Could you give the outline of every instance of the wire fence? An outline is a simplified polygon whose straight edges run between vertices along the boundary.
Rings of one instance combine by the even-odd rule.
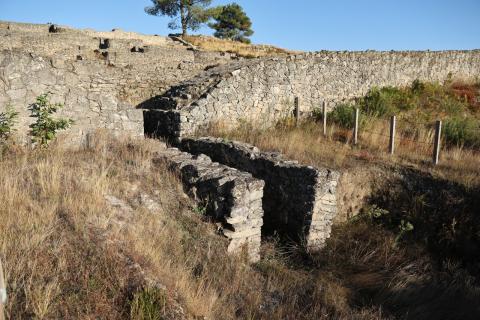
[[[352,115],[353,128],[350,129],[350,133],[346,133],[348,139],[355,145],[360,144],[367,144],[385,149],[392,155],[397,153],[406,151],[415,153],[424,156],[430,156],[431,161],[435,165],[439,163],[441,150],[446,141],[442,135],[442,121],[438,120],[430,123],[421,123],[415,122],[415,126],[405,120],[397,124],[397,116],[392,116],[389,120],[378,118],[367,118],[363,115],[361,120],[360,109],[356,108]],[[346,129],[335,131],[335,124],[328,119],[328,115],[325,103],[322,106],[321,121],[324,136],[332,136],[342,130],[344,134]],[[298,103],[298,99],[295,99],[294,115],[296,119],[297,124],[299,120]],[[480,128],[472,130],[480,135]]]

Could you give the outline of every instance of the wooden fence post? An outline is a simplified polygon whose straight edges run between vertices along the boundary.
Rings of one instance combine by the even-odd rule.
[[[354,118],[355,116],[354,125],[354,132],[353,130],[354,138],[354,144],[355,146],[358,142],[358,138],[359,116],[359,108],[357,108],[355,109]]]
[[[396,122],[396,117],[394,114],[391,118],[390,127],[390,132],[389,151],[392,156],[394,153],[395,136]]]
[[[322,105],[323,123],[323,134],[326,138],[327,134],[327,116],[326,103],[324,100]]]
[[[7,299],[6,284],[4,278],[2,263],[0,258],[0,320],[4,320],[4,302],[5,304]]]
[[[295,126],[298,126],[299,118],[299,98],[297,97],[295,97],[294,102],[294,112],[295,122]]]
[[[433,164],[436,165],[437,165],[439,161],[440,145],[441,135],[442,121],[438,120],[437,122],[436,120],[435,133],[434,143],[433,156]]]

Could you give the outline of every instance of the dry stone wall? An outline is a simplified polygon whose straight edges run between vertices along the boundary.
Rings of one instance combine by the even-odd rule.
[[[254,177],[265,181],[265,185],[263,201],[264,219],[264,234],[270,234],[278,232],[287,239],[299,241],[306,240],[307,245],[313,249],[321,248],[330,235],[332,222],[336,214],[336,189],[339,173],[328,169],[319,169],[308,166],[303,166],[294,161],[287,161],[278,153],[261,152],[258,148],[247,144],[236,142],[228,142],[218,138],[201,138],[197,139],[181,139],[181,149],[193,154],[206,154],[214,161],[251,173]]]
[[[181,177],[186,192],[198,202],[200,206],[206,210],[206,214],[212,217],[216,221],[222,222],[223,227],[221,231],[229,240],[228,252],[237,253],[247,246],[250,261],[255,262],[260,259],[261,229],[263,222],[263,216],[262,201],[264,185],[264,181],[253,178],[251,174],[234,169],[218,163],[212,162],[210,158],[204,155],[193,156],[174,148],[170,148],[159,152],[154,162],[165,164]]]
[[[240,119],[249,120],[261,125],[270,125],[279,118],[290,114],[293,110],[293,101],[296,96],[300,98],[300,114],[308,114],[325,100],[329,107],[365,94],[372,86],[405,86],[417,79],[425,81],[443,81],[450,77],[473,79],[480,75],[480,50],[473,51],[411,52],[320,52],[293,56],[262,59],[257,59],[228,67],[223,66],[203,73],[173,88],[157,99],[159,103],[152,107],[158,109],[169,109],[179,114],[180,122],[177,126],[181,136],[190,135],[213,121],[220,121],[226,124],[235,125]]]
[[[92,30],[77,30],[66,27],[57,27],[57,32],[49,32],[49,25],[43,25],[0,22],[0,113],[9,105],[13,106],[20,114],[18,133],[25,137],[30,121],[27,106],[35,101],[35,97],[48,91],[52,92],[52,100],[66,105],[60,115],[72,118],[76,122],[69,132],[70,140],[75,143],[84,141],[87,133],[97,129],[106,129],[138,136],[144,133],[142,111],[137,109],[150,107],[150,98],[165,93],[171,86],[176,85],[211,66],[228,62],[233,58],[229,54],[211,53],[190,50],[166,37],[141,35],[118,30],[110,32],[96,32]]]
[[[59,116],[69,117],[75,121],[74,127],[69,131],[70,140],[75,143],[79,143],[85,138],[87,133],[100,129],[108,129],[118,133],[122,132],[135,136],[143,136],[143,116],[141,110],[137,110],[129,104],[119,100],[115,92],[115,84],[110,80],[115,76],[114,69],[109,72],[97,68],[96,64],[85,61],[79,62],[63,61],[59,60],[55,61],[44,57],[22,52],[4,51],[0,53],[0,113],[6,106],[11,105],[19,114],[18,133],[24,137],[28,130],[28,126],[33,119],[29,117],[27,106],[35,101],[35,97],[46,92],[52,92],[52,102],[64,103],[65,107],[59,112]]]

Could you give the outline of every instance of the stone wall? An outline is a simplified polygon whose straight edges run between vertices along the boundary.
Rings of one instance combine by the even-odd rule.
[[[272,234],[277,231],[285,238],[297,241],[306,240],[307,245],[311,248],[321,248],[330,235],[332,222],[336,212],[336,187],[339,176],[337,172],[326,169],[320,169],[300,165],[296,162],[283,159],[278,153],[272,153],[262,152],[257,148],[247,144],[236,142],[227,142],[217,138],[201,138],[197,139],[181,139],[181,149],[194,154],[206,154],[214,161],[251,173],[254,177],[265,181],[265,185],[263,201],[264,219],[264,234]]]
[[[62,103],[66,106],[59,112],[58,116],[69,117],[75,121],[73,128],[68,132],[72,143],[81,143],[88,133],[100,129],[107,129],[117,132],[128,133],[134,136],[143,136],[143,116],[141,110],[137,110],[131,105],[120,100],[116,93],[116,84],[110,80],[116,76],[115,70],[106,71],[98,68],[96,64],[85,61],[74,62],[70,61],[54,60],[32,54],[12,51],[2,51],[0,55],[0,113],[9,104],[19,112],[19,122],[16,127],[20,136],[23,139],[28,130],[28,125],[34,120],[29,117],[28,105],[34,102],[38,95],[48,92],[52,92],[51,101]]]
[[[254,262],[260,260],[261,229],[263,222],[263,216],[262,201],[264,184],[262,180],[253,178],[251,174],[244,172],[213,162],[206,155],[193,156],[172,147],[158,153],[154,163],[164,163],[181,177],[185,190],[198,204],[200,208],[205,209],[207,215],[211,216],[214,220],[222,223],[222,232],[229,240],[228,252],[238,253],[246,244],[250,260]]]
[[[143,135],[143,116],[141,108],[149,108],[150,98],[164,93],[172,86],[176,85],[209,67],[231,61],[232,57],[228,54],[192,51],[166,37],[140,35],[118,30],[110,32],[96,32],[92,30],[78,30],[60,26],[59,32],[51,33],[48,25],[43,25],[0,22],[0,113],[9,104],[21,113],[17,132],[23,137],[28,130],[28,124],[32,121],[26,107],[35,101],[37,96],[48,91],[52,92],[52,100],[66,105],[60,115],[72,118],[75,122],[73,128],[68,131],[72,142],[79,142],[84,140],[89,131],[104,128],[118,132],[122,131],[135,135]]]
[[[191,135],[198,129],[214,121],[220,121],[226,124],[236,125],[240,119],[253,121],[260,125],[270,125],[279,118],[292,113],[294,96],[300,97],[300,114],[308,114],[325,100],[330,108],[339,103],[361,96],[374,86],[402,86],[409,85],[416,79],[427,81],[443,81],[450,77],[469,79],[475,79],[480,73],[480,50],[473,51],[411,52],[320,52],[294,56],[259,59],[235,65],[224,66],[207,71],[173,88],[156,100],[166,102],[151,106],[160,109],[170,109],[179,114],[181,135]]]

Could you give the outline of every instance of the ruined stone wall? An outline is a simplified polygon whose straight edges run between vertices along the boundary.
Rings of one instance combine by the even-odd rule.
[[[166,163],[168,167],[178,174],[182,180],[185,190],[198,204],[205,213],[216,221],[222,223],[221,233],[229,239],[228,252],[237,253],[246,245],[251,262],[255,262],[260,259],[261,229],[263,222],[263,216],[262,201],[264,184],[262,180],[253,178],[251,174],[237,170],[215,162],[205,155],[193,156],[174,148],[169,148],[158,153],[154,163]]]
[[[74,119],[75,123],[69,133],[71,142],[76,144],[82,142],[87,133],[100,129],[107,129],[118,132],[129,133],[133,136],[143,136],[143,116],[141,110],[137,110],[130,105],[119,100],[116,94],[116,83],[112,81],[117,75],[115,69],[107,70],[98,68],[97,64],[86,61],[71,61],[53,60],[43,57],[21,52],[3,51],[0,55],[0,112],[9,105],[19,112],[19,121],[16,127],[18,133],[23,139],[28,130],[28,126],[33,120],[29,115],[27,106],[35,101],[35,97],[46,92],[52,92],[51,101],[57,103],[62,103],[66,106],[57,115]]]
[[[322,52],[286,57],[259,59],[244,65],[239,65],[235,70],[225,69],[215,73],[213,69],[203,73],[220,80],[205,86],[205,78],[200,76],[183,83],[163,96],[163,101],[171,101],[167,105],[180,114],[182,135],[192,134],[197,129],[213,121],[221,121],[227,124],[236,124],[240,119],[251,120],[260,125],[269,125],[281,117],[292,113],[294,96],[300,97],[300,114],[309,113],[325,100],[330,108],[340,102],[364,95],[373,86],[402,86],[409,85],[416,79],[427,81],[443,81],[450,77],[474,79],[480,74],[480,50],[472,51],[412,52]],[[166,105],[160,105],[155,108],[165,109]]]
[[[299,241],[306,240],[307,245],[311,248],[321,248],[330,235],[332,222],[336,214],[336,187],[339,176],[337,172],[326,169],[319,169],[308,166],[303,166],[294,161],[288,161],[284,159],[277,153],[262,152],[257,148],[247,144],[236,142],[227,142],[219,138],[201,138],[197,139],[182,139],[180,146],[182,150],[195,154],[204,154],[209,156],[212,160],[250,173],[255,177],[265,181],[263,202],[264,218],[264,234],[279,233],[287,239]]]
[[[233,58],[227,54],[207,53],[190,50],[166,37],[140,35],[121,31],[105,32],[96,32],[92,30],[77,30],[61,26],[58,32],[50,33],[48,25],[25,24],[0,22],[0,112],[4,111],[7,105],[14,107],[20,114],[17,133],[23,138],[28,130],[28,125],[31,121],[27,108],[41,93],[52,92],[52,101],[62,103],[66,106],[59,114],[71,118],[76,122],[69,133],[72,142],[80,142],[84,140],[87,133],[97,129],[106,129],[138,135],[143,135],[143,115],[140,109],[149,107],[149,98],[163,93],[173,86],[210,66],[228,62]]]

